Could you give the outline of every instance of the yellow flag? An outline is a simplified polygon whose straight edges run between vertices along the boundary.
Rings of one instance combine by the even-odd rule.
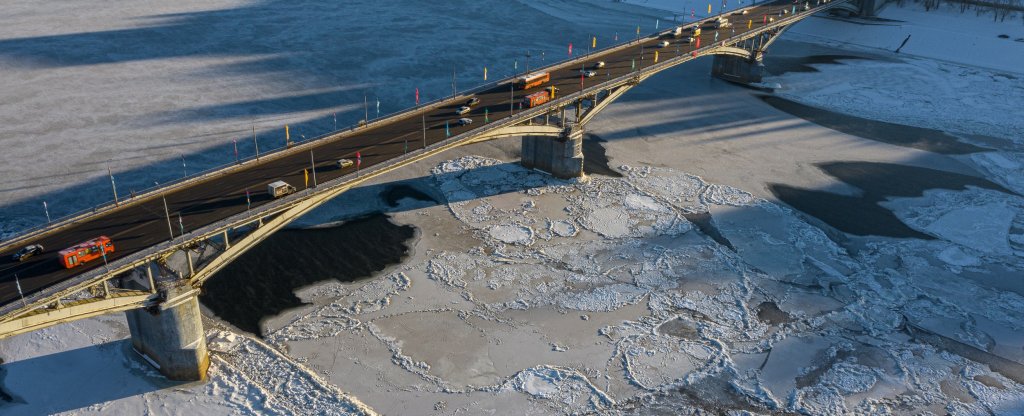
[[[592,39],[592,48],[596,48],[596,37],[595,35]]]
[[[486,82],[487,78],[487,69],[488,68],[484,67],[483,74],[483,78]]]
[[[654,62],[656,63],[658,62],[659,52],[660,51],[655,51],[654,56]]]
[[[290,143],[290,138],[289,129],[288,125],[285,125],[286,135],[286,144]]]
[[[750,20],[748,20],[748,26],[747,26],[749,30],[752,26],[752,19]]]
[[[638,36],[640,33],[640,27],[638,24],[636,32]]]
[[[708,12],[709,16],[712,11],[712,7],[710,3],[708,5]]]
[[[308,170],[306,169],[304,169],[305,187],[308,188],[309,180]]]

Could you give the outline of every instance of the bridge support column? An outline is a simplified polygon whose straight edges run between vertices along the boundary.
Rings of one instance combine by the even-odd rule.
[[[132,310],[126,312],[133,348],[170,380],[193,381],[205,379],[209,365],[209,356],[198,303],[198,291],[184,284],[170,282],[171,288],[163,284],[161,290],[166,296],[166,300],[163,304],[150,308]]]
[[[714,55],[712,67],[712,75],[721,79],[733,82],[748,84],[761,82],[765,72],[765,68],[763,64],[760,60],[752,60],[730,55]]]
[[[564,179],[579,177],[583,176],[583,159],[582,146],[583,130],[578,127],[565,128],[561,135],[556,138],[545,136],[522,136],[521,164],[525,167],[531,169],[537,169],[551,174],[556,177]]]

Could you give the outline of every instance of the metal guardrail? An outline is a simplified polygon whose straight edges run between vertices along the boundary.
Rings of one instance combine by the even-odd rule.
[[[541,106],[521,111],[504,118],[375,165],[367,169],[348,174],[317,186],[259,206],[200,228],[174,239],[162,242],[110,263],[106,268],[97,268],[71,279],[52,285],[45,290],[25,296],[25,301],[31,305],[53,298],[64,292],[79,290],[97,283],[104,274],[110,277],[156,259],[185,245],[209,239],[229,229],[245,226],[267,217],[279,214],[301,203],[308,197],[360,181],[445,148],[458,146],[460,142],[491,131],[521,123],[525,120],[536,118],[575,101],[615,87],[632,83],[640,77],[644,77],[696,58],[690,54],[683,54],[606,81],[551,101]],[[356,132],[386,124],[399,116],[428,111],[454,100],[459,96],[434,100],[416,107],[383,116],[363,126],[357,125],[306,140],[288,148],[282,147],[260,157],[261,162],[264,158],[277,159],[322,144],[322,140],[339,140]],[[171,190],[245,167],[257,160],[253,157],[245,161],[206,171],[202,174],[176,182],[168,186],[155,189],[144,195],[138,195],[128,203],[145,200]],[[551,70],[594,58],[595,53],[566,60],[539,69]],[[514,77],[474,87],[461,95],[467,95],[513,81]],[[0,307],[0,317],[27,308],[16,301]],[[801,15],[799,19],[850,0],[832,0]],[[797,16],[791,15],[763,27],[758,33],[791,23]],[[706,55],[722,45],[721,41],[696,50],[698,57]],[[600,54],[635,45],[637,41],[633,41],[605,48]],[[668,29],[640,39],[640,42],[656,39],[672,30]],[[723,39],[724,43],[736,42],[748,34]],[[4,243],[9,246],[26,237],[24,235]],[[698,25],[711,19],[705,19],[682,26]],[[110,207],[104,212],[126,206],[122,204],[117,207]],[[51,231],[61,226],[55,226],[45,229]]]
[[[6,250],[46,233],[64,228],[77,222],[81,219],[119,209],[189,185],[209,179],[217,174],[233,172],[237,167],[244,166],[263,159],[292,154],[289,150],[296,145],[272,148],[258,156],[253,155],[238,159],[238,161],[215,166],[189,176],[168,181],[158,186],[143,189],[129,199],[116,203],[112,200],[59,217],[47,223],[25,229],[4,241],[0,241],[0,250]],[[373,118],[364,124],[358,123],[305,140],[291,142],[295,144],[304,144],[371,128],[387,123],[400,116],[409,115],[447,103],[456,101],[460,97],[469,96],[513,81],[521,75],[515,75],[495,81],[477,85],[454,96],[446,96],[408,108]],[[581,55],[564,59],[542,67],[536,68],[534,72],[542,70],[550,71],[559,69],[569,65],[592,59],[597,56],[658,38],[670,32],[675,27],[688,27],[702,24],[723,15],[728,15],[740,10],[752,9],[759,6],[750,6],[723,14],[680,25],[670,25],[668,29],[652,33],[639,38],[593,50]]]

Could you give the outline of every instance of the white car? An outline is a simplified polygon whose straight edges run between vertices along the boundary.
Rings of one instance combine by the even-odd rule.
[[[460,106],[455,112],[455,114],[460,115],[466,114],[470,112],[471,111],[471,107],[467,106]]]
[[[606,64],[604,61],[597,61],[593,66],[594,69],[598,69],[603,68],[607,65]]]
[[[588,70],[582,70],[580,71],[581,75],[582,75],[587,78],[593,77],[597,75],[597,73],[596,71]]]
[[[463,126],[472,124],[473,120],[470,118],[460,118],[457,122],[457,123],[459,126]]]
[[[663,48],[667,47],[671,44],[670,43],[669,41],[662,41],[658,43],[658,47]]]

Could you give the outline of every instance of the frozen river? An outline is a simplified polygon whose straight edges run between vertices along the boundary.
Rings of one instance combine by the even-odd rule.
[[[689,414],[699,410],[759,414],[1023,414],[1024,394],[1024,160],[1019,100],[1024,75],[1001,69],[1004,61],[971,67],[928,56],[935,48],[910,43],[899,56],[874,33],[910,30],[910,23],[867,30],[863,24],[816,18],[793,29],[772,49],[767,63],[783,88],[771,96],[709,78],[709,58],[665,72],[632,90],[587,126],[609,164],[594,166],[586,180],[562,181],[519,167],[517,139],[476,144],[409,166],[336,199],[299,220],[295,227],[341,227],[286,231],[266,249],[285,253],[265,270],[306,261],[298,276],[285,270],[251,278],[275,283],[248,300],[267,314],[241,321],[212,305],[240,295],[231,286],[207,293],[206,321],[213,356],[209,383],[169,384],[129,351],[124,317],[115,315],[90,319],[0,341],[0,413],[7,414],[649,414]],[[78,172],[85,187],[66,204],[91,204],[88,189],[103,190],[103,153],[122,152],[117,176],[160,180],[178,167],[177,151],[211,167],[257,118],[268,133],[276,124],[323,125],[327,113],[360,119],[363,90],[376,90],[389,113],[417,86],[440,97],[450,87],[448,51],[459,50],[460,84],[470,85],[478,62],[512,62],[528,48],[562,54],[565,40],[626,33],[674,14],[612,2],[547,1],[525,3],[351,4],[345,12],[313,3],[152,4],[115,10],[64,4],[43,17],[28,3],[13,3],[0,45],[5,102],[0,110],[9,132],[32,131],[41,124],[53,135],[12,135],[9,176],[33,185],[0,188],[0,222],[9,228],[39,220],[35,200],[51,197]],[[76,132],[96,148],[68,167],[40,155],[31,143]],[[912,19],[935,30],[914,32],[914,41],[927,42],[955,12],[928,14],[909,6],[884,10],[883,17]],[[134,46],[166,39],[167,48],[74,52],[90,42],[115,42],[122,35]],[[428,45],[418,50],[381,38],[379,25],[413,27],[407,44]],[[29,122],[27,110],[52,105],[51,117],[76,123]],[[526,16],[539,27],[530,33],[504,23],[509,15]],[[78,94],[82,115],[57,105]],[[232,283],[261,272],[238,265]],[[361,244],[389,250],[371,262]],[[102,139],[116,129],[138,133],[115,141]],[[77,94],[44,94],[41,85],[59,86]],[[129,99],[144,93],[162,98],[162,105]],[[1017,21],[1003,26],[1011,37],[1024,36]],[[324,259],[332,249],[353,258]],[[990,25],[986,16],[962,24]],[[64,53],[41,53],[40,44]]]

